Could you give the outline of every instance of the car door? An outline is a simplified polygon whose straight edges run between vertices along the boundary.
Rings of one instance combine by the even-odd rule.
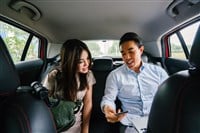
[[[162,38],[163,42],[163,49],[165,56],[164,54],[163,61],[164,65],[169,74],[171,75],[179,71],[188,69],[189,68],[189,64],[188,59],[189,59],[190,51],[192,44],[198,28],[200,24],[200,22],[199,18],[196,19],[188,23],[187,24],[187,25],[182,26],[174,30],[173,29],[171,33],[169,33]]]
[[[46,43],[47,43],[46,39],[39,35],[40,34],[35,33],[30,30],[11,21],[4,17],[0,16],[0,28],[1,26],[0,34],[4,41],[7,47],[18,72],[20,77],[21,85],[29,85],[34,81],[38,80],[43,69],[45,56]]]

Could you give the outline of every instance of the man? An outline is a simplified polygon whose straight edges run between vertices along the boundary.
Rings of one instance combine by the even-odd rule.
[[[141,132],[141,128],[146,128],[148,117],[153,99],[158,87],[169,75],[160,67],[152,64],[144,63],[141,58],[141,56],[144,50],[144,47],[139,36],[135,33],[129,32],[123,35],[120,40],[119,46],[122,57],[124,64],[118,68],[112,71],[107,78],[105,92],[105,94],[102,99],[101,104],[101,108],[104,113],[106,118],[108,122],[114,123],[120,121],[121,124],[120,129],[120,133],[136,133]],[[123,111],[128,111],[128,113],[121,113],[117,115],[121,110],[116,111],[115,101],[117,97],[121,102],[121,107]]]

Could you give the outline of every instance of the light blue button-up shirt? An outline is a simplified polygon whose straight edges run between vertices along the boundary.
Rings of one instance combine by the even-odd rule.
[[[106,83],[105,94],[102,99],[101,103],[101,107],[102,109],[104,105],[108,105],[116,109],[115,101],[117,96],[119,100],[120,100],[122,104],[122,108],[125,112],[127,110],[129,111],[127,115],[121,120],[121,123],[125,125],[133,126],[133,122],[135,118],[146,116],[149,114],[152,102],[159,85],[167,78],[168,78],[168,75],[165,70],[158,66],[151,64],[143,63],[143,64],[140,69],[140,73],[137,73],[132,70],[128,68],[126,64],[124,64],[118,68],[114,70],[108,75]]]

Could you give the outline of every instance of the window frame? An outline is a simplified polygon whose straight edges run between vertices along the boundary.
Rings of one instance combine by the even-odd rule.
[[[161,55],[165,58],[170,58],[179,59],[181,58],[177,58],[171,57],[171,50],[170,37],[174,34],[176,34],[181,44],[181,46],[183,50],[185,56],[185,60],[188,60],[189,58],[189,52],[185,41],[181,33],[179,32],[183,29],[191,25],[200,21],[200,16],[199,16],[195,18],[191,20],[190,20],[187,22],[174,28],[175,29],[169,30],[171,31],[167,33],[161,37],[161,43],[162,51],[163,55]]]
[[[25,45],[23,49],[23,52],[22,52],[20,60],[18,62],[14,62],[14,64],[17,64],[24,61],[29,61],[27,60],[26,59],[26,55],[27,57],[28,50],[31,44],[31,42],[33,38],[33,37],[37,37],[39,39],[38,54],[38,58],[43,59],[47,58],[46,57],[46,53],[47,45],[48,42],[46,38],[39,34],[24,26],[19,24],[16,22],[5,17],[0,15],[0,21],[1,21],[10,25],[26,32],[29,33],[28,39],[26,41]]]

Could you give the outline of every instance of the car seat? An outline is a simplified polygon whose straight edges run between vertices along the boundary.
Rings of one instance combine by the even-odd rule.
[[[15,68],[14,64],[4,43],[1,37],[0,38],[0,81],[1,85],[0,90],[0,131],[2,133],[56,133],[56,129],[52,115],[49,108],[48,107],[44,101],[40,99],[35,95],[32,94],[32,88],[29,86],[20,86],[20,82],[19,77]]]
[[[200,131],[200,74],[200,27],[199,27],[191,49],[189,60],[190,68],[187,70],[176,73],[171,76],[165,81],[160,85],[154,99],[151,109],[148,122],[147,132],[150,133],[199,133]]]
[[[93,87],[93,105],[91,117],[90,122],[90,133],[117,133],[118,128],[118,124],[108,123],[102,111],[101,112],[100,103],[102,98],[104,94],[106,79],[109,73],[114,69],[113,60],[111,57],[102,57],[100,58],[94,58],[93,61],[92,70],[96,80],[96,84]]]

